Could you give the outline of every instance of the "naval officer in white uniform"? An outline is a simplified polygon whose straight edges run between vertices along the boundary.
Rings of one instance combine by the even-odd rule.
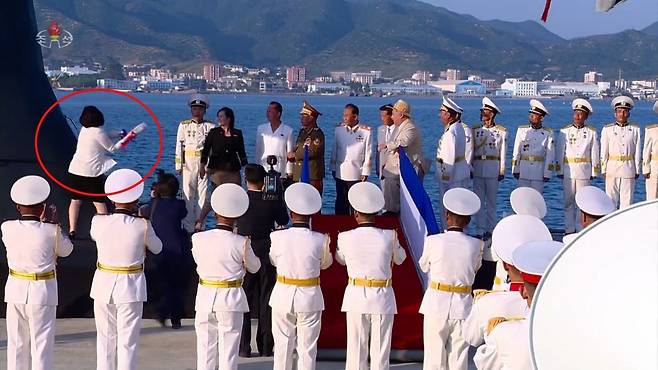
[[[138,201],[143,192],[143,182],[129,190],[124,190],[141,180],[141,175],[130,169],[120,169],[110,174],[105,183],[105,193],[120,192],[107,197],[115,204],[115,211],[111,214],[94,216],[91,223],[90,236],[96,243],[98,254],[97,266],[92,283],[90,295],[94,302],[94,312],[97,334],[97,370],[131,370],[137,368],[136,364],[139,334],[141,326],[143,303],[147,298],[146,280],[144,273],[144,262],[147,250],[155,254],[162,250],[162,243],[155,233],[149,221],[136,216]]]
[[[618,96],[611,102],[615,116],[615,122],[604,126],[601,135],[601,170],[605,177],[605,186],[606,192],[620,208],[624,208],[632,204],[636,180],[641,172],[641,135],[639,125],[627,122],[635,102],[628,96]]]
[[[199,279],[195,304],[195,327],[197,339],[197,370],[215,370],[218,364],[217,360],[219,355],[219,368],[223,370],[236,370],[238,366],[238,352],[244,313],[250,311],[242,284],[246,272],[255,273],[261,266],[260,261],[253,252],[249,238],[234,233],[234,222],[247,211],[249,204],[247,193],[237,184],[226,183],[217,187],[213,192],[211,198],[211,206],[216,214],[217,228],[192,235],[192,252],[197,268]]]
[[[548,111],[540,101],[531,98],[530,103],[529,117],[530,125],[519,126],[516,133],[512,159],[512,171],[513,175],[518,181],[518,187],[531,187],[543,194],[544,183],[549,181],[555,168],[554,159],[554,144],[553,131],[549,128],[543,126],[544,117],[548,114]]]
[[[599,219],[616,210],[616,206],[610,197],[602,190],[594,186],[588,186],[580,189],[576,194],[575,201],[580,211],[582,229],[584,229]],[[563,236],[563,243],[566,245],[573,241],[578,235],[578,233],[574,233]]]
[[[277,163],[273,168],[283,176],[292,177],[292,162],[288,162],[288,155],[294,151],[294,144],[293,129],[289,126],[283,123],[281,119],[283,109],[281,104],[277,101],[273,101],[268,104],[266,114],[268,122],[258,126],[256,133],[255,156],[255,161],[260,164],[267,170],[270,169],[266,159],[270,155],[274,155],[277,159]]]
[[[446,210],[447,229],[445,233],[428,236],[425,241],[423,253],[419,261],[420,269],[429,275],[429,283],[422,301],[419,312],[424,315],[423,333],[424,347],[423,370],[454,369],[467,370],[469,346],[462,334],[462,325],[470,310],[472,301],[471,293],[475,275],[480,266],[483,250],[483,241],[469,236],[464,231],[470,221],[472,215],[476,214],[480,207],[480,201],[476,194],[464,188],[455,188],[447,191],[443,198],[443,204]]]
[[[384,198],[382,192],[375,184],[368,182],[356,183],[349,191],[348,198],[358,224],[358,228],[338,234],[337,242],[336,261],[342,265],[346,265],[349,276],[341,310],[347,314],[347,345],[346,370],[368,370],[368,354],[370,354],[370,369],[384,370],[388,369],[394,316],[397,312],[396,301],[392,286],[392,265],[399,265],[406,259],[406,253],[399,243],[395,230],[386,230],[375,227],[375,216],[384,208]]]
[[[50,193],[50,185],[41,177],[32,175],[23,177],[14,183],[10,191],[11,198],[20,214],[20,219],[3,222],[1,226],[2,240],[5,247],[9,274],[5,287],[7,343],[7,370],[27,370],[30,366],[34,370],[53,369],[53,362],[56,308],[58,301],[58,292],[55,268],[57,257],[67,257],[72,251],[73,246],[68,237],[63,234],[59,225],[42,222],[40,216],[44,211],[46,200]]]
[[[292,228],[271,232],[270,237],[271,241],[270,260],[277,270],[277,281],[273,289],[269,303],[272,308],[272,327],[274,342],[274,370],[291,370],[293,365],[293,351],[298,355],[297,370],[314,370],[321,324],[321,315],[324,308],[324,300],[320,286],[320,270],[328,268],[333,261],[329,248],[330,240],[328,235],[310,230],[310,216],[320,211],[322,202],[319,192],[309,184],[300,182],[292,185],[287,189],[284,196],[286,204],[290,211],[292,222]]]
[[[646,180],[645,182],[646,190],[646,200],[650,200],[658,198],[658,124],[653,124],[645,127],[645,136],[643,148],[643,174]],[[658,114],[658,101],[655,101],[653,108],[654,112]]]
[[[556,148],[556,171],[559,178],[563,179],[564,193],[565,233],[569,234],[581,229],[576,224],[578,209],[575,205],[575,195],[579,189],[590,185],[591,181],[601,172],[600,163],[598,134],[595,128],[585,123],[586,119],[594,112],[591,105],[586,99],[576,99],[572,102],[573,116],[573,122],[563,127],[558,134]]]

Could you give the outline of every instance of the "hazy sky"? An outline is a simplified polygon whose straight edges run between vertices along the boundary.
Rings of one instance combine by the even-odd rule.
[[[615,33],[627,29],[641,29],[653,23],[658,21],[658,0],[629,0],[617,6],[608,12],[595,12],[596,0],[553,0],[548,19],[545,25],[549,30],[565,38],[571,38],[596,34]],[[454,12],[468,14],[484,20],[496,19],[512,21],[534,20],[541,23],[540,19],[545,1],[541,0],[421,0],[429,3],[446,8]]]

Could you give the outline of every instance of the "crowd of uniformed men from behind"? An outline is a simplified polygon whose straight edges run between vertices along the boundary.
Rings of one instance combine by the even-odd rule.
[[[316,121],[321,113],[305,101],[301,113],[302,128],[295,143],[291,128],[281,122],[282,105],[273,101],[268,107],[268,123],[257,127],[256,162],[243,168],[248,191],[243,190],[232,166],[212,169],[213,161],[244,164],[243,150],[224,137],[237,136],[229,130],[221,131],[208,150],[206,137],[215,125],[202,118],[210,104],[204,95],[193,95],[189,102],[194,117],[179,124],[175,166],[182,176],[184,199],[189,212],[183,227],[192,234],[192,252],[199,278],[195,304],[198,369],[237,369],[238,356],[250,356],[250,309],[245,291],[256,296],[259,326],[256,340],[260,356],[274,356],[275,370],[303,369],[314,369],[324,301],[320,287],[320,273],[335,261],[347,266],[348,278],[342,307],[347,323],[346,369],[388,369],[394,316],[397,312],[391,270],[407,258],[395,231],[377,228],[374,217],[382,212],[396,214],[400,208],[400,147],[404,150],[421,180],[430,167],[423,156],[420,130],[413,122],[410,105],[402,100],[380,107],[382,124],[375,134],[358,120],[358,107],[348,103],[341,124],[336,128],[330,167],[336,182],[336,214],[353,214],[359,227],[338,234],[336,253],[329,252],[330,236],[310,230],[311,217],[321,211],[324,170],[324,136]],[[565,244],[555,241],[542,219],[547,207],[540,193],[554,171],[564,182],[566,241],[599,218],[631,203],[636,180],[642,172],[647,179],[647,199],[655,198],[658,191],[658,125],[646,126],[643,154],[639,126],[628,122],[634,100],[624,96],[613,99],[615,122],[604,127],[599,141],[597,130],[585,123],[594,110],[586,99],[573,100],[573,122],[555,134],[541,124],[548,111],[538,100],[530,100],[529,125],[517,128],[511,166],[519,187],[512,194],[511,204],[516,214],[496,220],[496,188],[505,175],[507,130],[494,120],[501,111],[491,99],[484,97],[481,110],[482,124],[470,127],[461,122],[462,108],[449,98],[442,99],[439,118],[445,127],[437,148],[437,179],[440,191],[443,233],[427,236],[418,265],[429,277],[419,312],[424,315],[424,369],[467,369],[469,345],[478,347],[473,360],[479,369],[531,369],[527,316],[534,292],[546,267]],[[74,246],[58,225],[41,221],[51,186],[40,176],[26,176],[15,182],[10,193],[21,218],[2,223],[2,239],[6,247],[10,272],[4,292],[7,305],[8,369],[51,369],[53,365],[55,315],[57,302],[56,259],[70,255]],[[135,369],[146,282],[143,269],[146,250],[158,255],[165,244],[147,218],[155,219],[153,206],[137,215],[143,183],[131,189],[107,196],[114,205],[113,213],[93,216],[91,234],[99,253],[91,289],[97,333],[97,369]],[[275,169],[291,179],[282,199],[268,200],[264,191],[268,155],[278,159]],[[112,171],[103,185],[107,194],[119,191],[139,182],[141,176],[131,168]],[[216,228],[202,232],[204,206],[215,211]],[[310,184],[301,182],[303,157],[308,157]],[[371,173],[372,150],[380,187],[367,181]],[[589,184],[599,174],[605,174],[605,192]],[[475,216],[477,236],[467,235],[464,230]],[[206,200],[209,176],[215,187]],[[474,285],[491,289],[495,284],[496,290],[474,290]],[[225,154],[235,150],[238,162]]]

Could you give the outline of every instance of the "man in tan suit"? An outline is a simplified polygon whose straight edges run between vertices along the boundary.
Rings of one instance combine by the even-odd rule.
[[[390,152],[383,167],[382,177],[385,179],[384,187],[385,208],[387,212],[399,213],[400,205],[400,196],[399,192],[400,184],[400,163],[398,149],[402,147],[415,169],[419,177],[422,181],[426,171],[425,163],[422,150],[421,135],[419,130],[411,119],[411,109],[408,103],[403,100],[398,100],[393,107],[393,112],[391,117],[396,127],[392,138],[384,144],[378,144],[378,151],[387,150]]]

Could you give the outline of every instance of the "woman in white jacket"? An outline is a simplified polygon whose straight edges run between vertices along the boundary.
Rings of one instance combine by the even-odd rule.
[[[104,117],[101,111],[96,106],[85,106],[79,119],[82,126],[78,139],[76,150],[68,169],[68,185],[77,191],[87,193],[83,194],[75,192],[70,192],[71,202],[69,208],[69,234],[71,238],[75,236],[80,207],[83,200],[92,201],[98,214],[107,214],[107,209],[104,196],[90,195],[88,194],[104,194],[105,173],[117,163],[107,154],[115,152],[114,142],[121,137],[121,133],[115,132],[109,134],[103,129]]]

